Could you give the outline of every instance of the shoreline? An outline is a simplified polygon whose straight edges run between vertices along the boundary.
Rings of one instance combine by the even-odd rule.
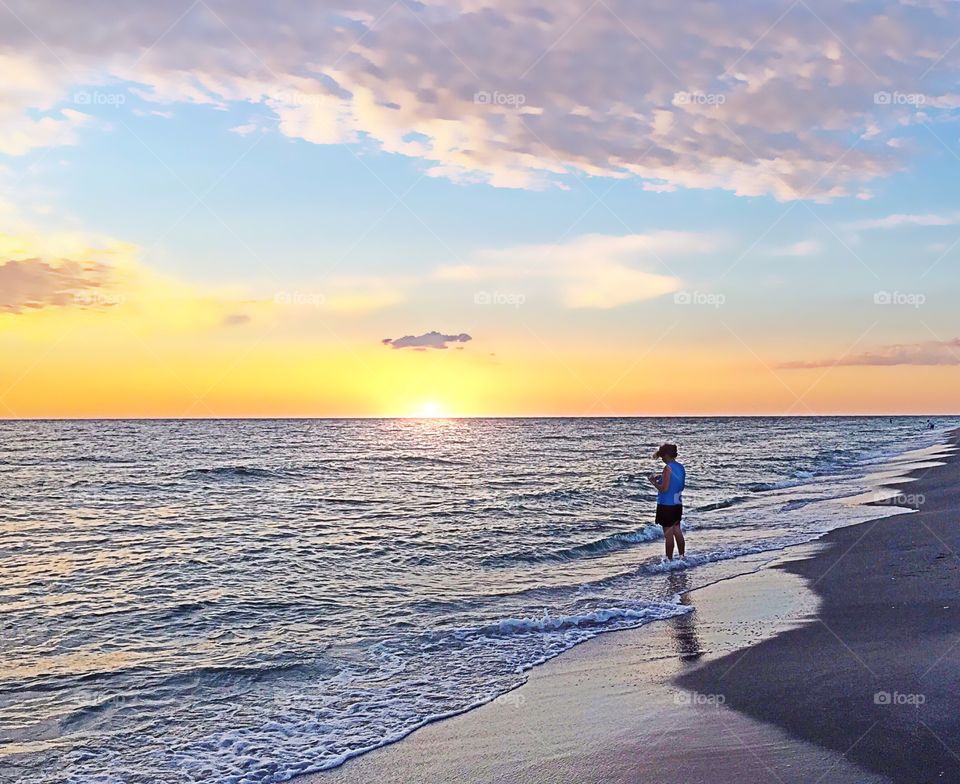
[[[352,758],[336,768],[295,778],[295,782],[346,784],[367,781],[513,781],[518,764],[526,781],[634,781],[647,775],[660,782],[741,780],[762,764],[786,782],[802,770],[805,781],[811,770],[831,771],[831,781],[889,781],[881,767],[860,759],[853,764],[844,756],[850,744],[824,742],[815,730],[816,718],[800,729],[775,711],[786,706],[778,694],[783,672],[764,670],[765,710],[749,699],[758,676],[723,677],[734,662],[775,641],[811,626],[822,629],[820,613],[826,600],[803,564],[830,564],[839,534],[902,520],[913,513],[907,512],[838,528],[809,543],[772,551],[766,567],[682,593],[682,603],[693,605],[696,611],[659,623],[599,636],[532,670],[527,683],[485,705],[424,726],[404,738]],[[916,473],[925,478],[954,465],[957,475],[947,484],[960,486],[960,469],[950,454],[932,470],[928,461],[879,485],[890,490],[905,482],[920,493]],[[806,670],[788,657],[777,666],[793,670],[802,690]],[[683,751],[689,737],[707,739],[702,754]],[[635,767],[629,762],[650,747],[658,752],[643,756],[647,766]],[[956,431],[952,432],[944,446],[956,445]],[[679,740],[664,747],[664,736]],[[780,599],[793,596],[787,607]],[[660,723],[662,732],[650,731]]]
[[[731,715],[708,694],[699,699],[673,683],[674,678],[705,659],[742,650],[780,629],[789,629],[816,611],[816,598],[804,590],[801,578],[772,569],[763,569],[688,592],[683,599],[695,607],[695,612],[659,623],[597,636],[533,670],[527,683],[485,705],[452,718],[429,724],[401,740],[353,758],[337,768],[293,779],[298,784],[426,784],[439,781],[550,784],[572,781],[594,784],[646,781],[668,784],[756,780],[754,753],[733,738],[747,738],[766,749],[767,765],[794,767],[797,771],[831,770],[837,784],[880,784],[884,779],[864,778],[858,768],[847,765],[840,756],[791,739],[786,734],[751,719]],[[822,549],[815,543],[807,543],[777,561],[805,557]],[[693,754],[681,760],[677,750],[694,735]],[[783,779],[791,784],[805,782],[807,778]]]
[[[832,531],[820,540],[828,547],[820,556],[785,563],[777,567],[803,579],[821,599],[815,622],[788,630],[742,652],[736,657],[726,656],[678,678],[678,684],[691,690],[720,689],[734,710],[788,732],[793,736],[832,750],[896,784],[960,781],[960,599],[960,529],[955,522],[960,509],[960,457],[955,450],[942,467],[911,472],[908,499],[916,511]],[[960,437],[955,430],[947,443],[956,450]]]

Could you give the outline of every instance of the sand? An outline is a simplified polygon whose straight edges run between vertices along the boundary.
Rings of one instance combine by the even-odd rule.
[[[917,482],[904,486],[903,493],[924,496],[918,512],[836,530],[822,540],[829,548],[816,558],[791,562],[782,568],[803,578],[822,600],[814,622],[784,632],[738,654],[725,656],[678,679],[684,688],[722,691],[730,708],[788,731],[793,736],[842,753],[848,759],[897,783],[960,782],[960,483],[960,461],[952,458],[947,466],[924,471]]]

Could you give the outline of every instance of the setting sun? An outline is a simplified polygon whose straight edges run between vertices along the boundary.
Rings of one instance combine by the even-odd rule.
[[[435,418],[445,416],[444,412],[439,404],[434,401],[426,401],[421,407],[418,416],[422,418]]]

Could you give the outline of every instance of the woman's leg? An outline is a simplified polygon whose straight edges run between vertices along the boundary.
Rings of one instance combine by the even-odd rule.
[[[675,525],[663,529],[664,531],[666,553],[666,557],[671,560],[673,559],[674,545],[674,533],[677,526]]]
[[[679,522],[670,528],[674,533],[674,537],[676,541],[680,557],[683,558],[685,554],[685,541],[680,524]]]

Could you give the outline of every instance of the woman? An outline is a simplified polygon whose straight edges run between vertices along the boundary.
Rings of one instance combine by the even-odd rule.
[[[664,472],[659,476],[651,474],[648,478],[658,492],[655,521],[664,529],[666,556],[672,561],[675,543],[681,560],[685,553],[685,541],[681,530],[682,504],[682,494],[685,484],[685,467],[676,460],[678,452],[676,445],[665,443],[655,452],[654,457],[662,459],[665,464]]]

